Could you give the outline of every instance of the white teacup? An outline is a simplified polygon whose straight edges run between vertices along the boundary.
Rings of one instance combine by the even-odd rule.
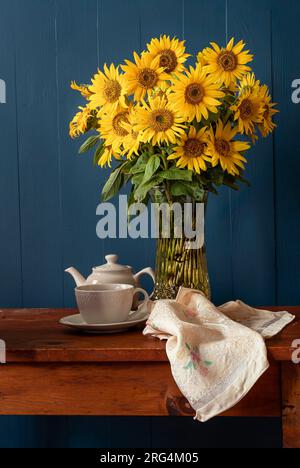
[[[135,287],[131,285],[121,284],[97,284],[93,285],[86,285],[75,288],[75,293],[78,307],[83,320],[88,324],[104,324],[119,323],[127,321],[132,307],[134,295],[139,292],[143,294],[145,298],[143,303],[149,299],[147,292],[143,289]]]

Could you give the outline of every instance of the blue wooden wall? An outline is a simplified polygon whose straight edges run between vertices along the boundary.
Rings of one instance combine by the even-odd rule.
[[[300,211],[299,108],[291,99],[291,82],[300,77],[300,52],[297,44],[300,3],[296,0],[250,0],[0,0],[0,79],[5,80],[7,88],[7,103],[0,106],[0,307],[48,307],[69,306],[73,304],[73,283],[63,272],[65,267],[75,265],[87,275],[92,264],[101,264],[105,253],[119,252],[123,264],[133,264],[137,269],[154,263],[154,242],[126,240],[98,240],[95,234],[96,217],[95,210],[107,172],[93,169],[90,156],[77,156],[78,141],[71,141],[68,136],[68,123],[82,99],[68,87],[71,80],[87,83],[99,64],[112,61],[117,62],[130,57],[133,50],[140,50],[151,37],[164,33],[187,39],[188,51],[196,52],[213,40],[224,44],[229,37],[244,38],[255,55],[254,68],[260,80],[269,84],[281,111],[278,118],[279,127],[274,136],[257,144],[250,155],[247,174],[252,184],[251,189],[244,188],[237,194],[223,188],[221,195],[210,200],[207,224],[207,240],[209,264],[214,300],[219,303],[234,298],[240,298],[255,305],[299,303],[300,277]],[[79,430],[82,422],[66,420],[54,424],[54,420],[0,418],[0,445],[28,445],[39,442],[41,434],[52,434],[52,443],[89,444]],[[85,420],[85,427],[94,427],[92,438],[107,446],[110,439],[115,424],[125,426],[151,444],[155,430],[163,423],[147,420],[96,420]],[[187,423],[182,422],[176,426],[179,432]],[[223,422],[221,426],[211,425],[218,431],[228,423]],[[200,434],[194,425],[190,433]]]

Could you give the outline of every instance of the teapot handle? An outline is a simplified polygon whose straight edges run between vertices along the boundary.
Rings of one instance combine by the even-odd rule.
[[[134,281],[135,279],[136,284],[138,284],[140,279],[143,275],[148,275],[152,278],[154,285],[156,281],[155,276],[155,274],[152,268],[148,267],[138,272],[134,277]],[[150,297],[151,299],[151,297],[153,293],[151,293]]]

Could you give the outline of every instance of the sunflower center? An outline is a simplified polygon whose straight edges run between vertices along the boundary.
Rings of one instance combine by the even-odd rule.
[[[172,112],[166,109],[160,109],[158,110],[152,111],[150,118],[150,127],[156,132],[161,132],[166,131],[170,128],[171,128],[174,122],[174,117]]]
[[[203,153],[204,150],[206,146],[206,144],[195,138],[191,138],[186,141],[186,142],[184,146],[184,152],[185,156],[192,158],[196,157],[200,157]]]
[[[230,146],[229,142],[221,138],[220,138],[215,141],[215,148],[218,153],[222,156],[225,157],[229,156],[230,152]]]
[[[242,120],[246,120],[250,118],[253,114],[253,104],[250,99],[247,99],[243,100],[239,107],[240,115]]]
[[[218,61],[219,66],[225,71],[233,71],[236,69],[238,62],[237,64],[237,59],[234,53],[232,52],[225,51],[220,54],[217,61]]]
[[[204,97],[204,90],[202,86],[198,83],[191,83],[193,84],[188,85],[185,91],[185,96],[186,102],[190,103],[195,105],[201,103]]]
[[[124,137],[128,135],[128,131],[123,128],[122,125],[123,122],[128,123],[127,115],[126,111],[125,113],[123,112],[124,113],[119,113],[114,117],[112,122],[112,126],[116,134],[121,137]]]
[[[104,90],[103,89],[104,96],[108,102],[112,103],[116,102],[119,98],[121,94],[121,85],[115,80],[110,80],[105,83]]]
[[[176,68],[178,64],[177,56],[176,56],[175,52],[169,49],[167,49],[160,52],[160,67],[164,67],[165,68],[165,72],[170,73],[172,73]]]
[[[146,89],[152,88],[157,84],[158,78],[157,73],[153,70],[149,68],[144,68],[139,72],[138,77],[138,82],[140,86]]]

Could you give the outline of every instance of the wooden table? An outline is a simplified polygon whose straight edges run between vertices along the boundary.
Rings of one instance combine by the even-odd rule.
[[[0,339],[5,340],[7,348],[7,364],[0,365],[0,415],[106,415],[181,416],[193,416],[193,411],[178,389],[172,377],[165,350],[165,343],[150,337],[144,337],[138,329],[123,334],[107,335],[83,335],[64,327],[57,322],[62,317],[77,312],[69,309],[0,309]],[[283,447],[300,447],[300,365],[296,365],[291,362],[293,340],[300,339],[300,308],[284,308],[297,315],[297,320],[291,324],[276,337],[267,343],[271,366],[250,392],[238,405],[226,412],[223,416],[282,416],[283,428]]]

